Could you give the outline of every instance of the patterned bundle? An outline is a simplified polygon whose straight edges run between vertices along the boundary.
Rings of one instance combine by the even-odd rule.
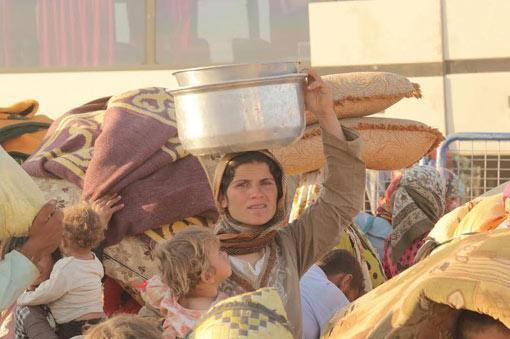
[[[147,230],[170,224],[191,216],[200,216],[215,221],[217,214],[206,175],[198,160],[185,152],[178,138],[172,97],[162,88],[146,88],[125,93],[109,98],[98,99],[69,111],[53,123],[40,147],[22,166],[31,176],[64,179],[83,189],[82,199],[96,198],[112,192],[121,194],[125,207],[114,215],[107,233],[108,245],[118,243],[127,234],[140,234]]]
[[[268,338],[290,339],[292,336],[290,325],[287,320],[283,304],[276,290],[272,288],[263,288],[254,292],[243,294],[224,300],[213,307],[204,318],[195,325],[195,329],[186,338],[207,338],[211,339],[220,338],[232,339],[237,338]]]

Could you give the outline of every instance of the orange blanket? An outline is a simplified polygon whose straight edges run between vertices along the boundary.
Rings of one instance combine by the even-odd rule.
[[[0,145],[12,156],[19,162],[22,162],[35,151],[42,141],[52,121],[51,119],[43,115],[35,115],[39,106],[38,102],[34,100],[25,100],[6,107],[0,107]]]

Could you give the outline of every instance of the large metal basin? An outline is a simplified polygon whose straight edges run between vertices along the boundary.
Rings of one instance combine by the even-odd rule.
[[[216,84],[183,88],[170,92],[174,96],[179,136],[184,147],[194,155],[216,154],[263,149],[279,145],[286,145],[291,143],[301,136],[305,128],[304,113],[304,95],[306,74],[296,74],[226,82]]]
[[[298,62],[282,62],[280,63],[241,64],[215,66],[186,69],[172,73],[181,87],[188,86],[197,86],[215,84],[222,82],[235,81],[253,79],[274,76],[293,74],[298,72]]]

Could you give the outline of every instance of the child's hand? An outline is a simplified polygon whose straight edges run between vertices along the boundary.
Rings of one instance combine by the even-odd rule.
[[[113,193],[102,197],[94,201],[90,202],[93,208],[99,216],[101,220],[102,226],[106,229],[114,213],[122,209],[124,205],[121,201],[121,197],[117,193]]]

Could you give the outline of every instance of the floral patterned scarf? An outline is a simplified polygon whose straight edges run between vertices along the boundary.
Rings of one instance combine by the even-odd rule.
[[[439,173],[435,168],[427,166],[416,166],[405,171],[400,179],[400,181],[391,198],[392,223],[393,231],[390,237],[389,242],[392,252],[392,258],[393,262],[397,262],[407,248],[418,238],[429,232],[444,213],[445,209],[445,183],[441,178]]]

